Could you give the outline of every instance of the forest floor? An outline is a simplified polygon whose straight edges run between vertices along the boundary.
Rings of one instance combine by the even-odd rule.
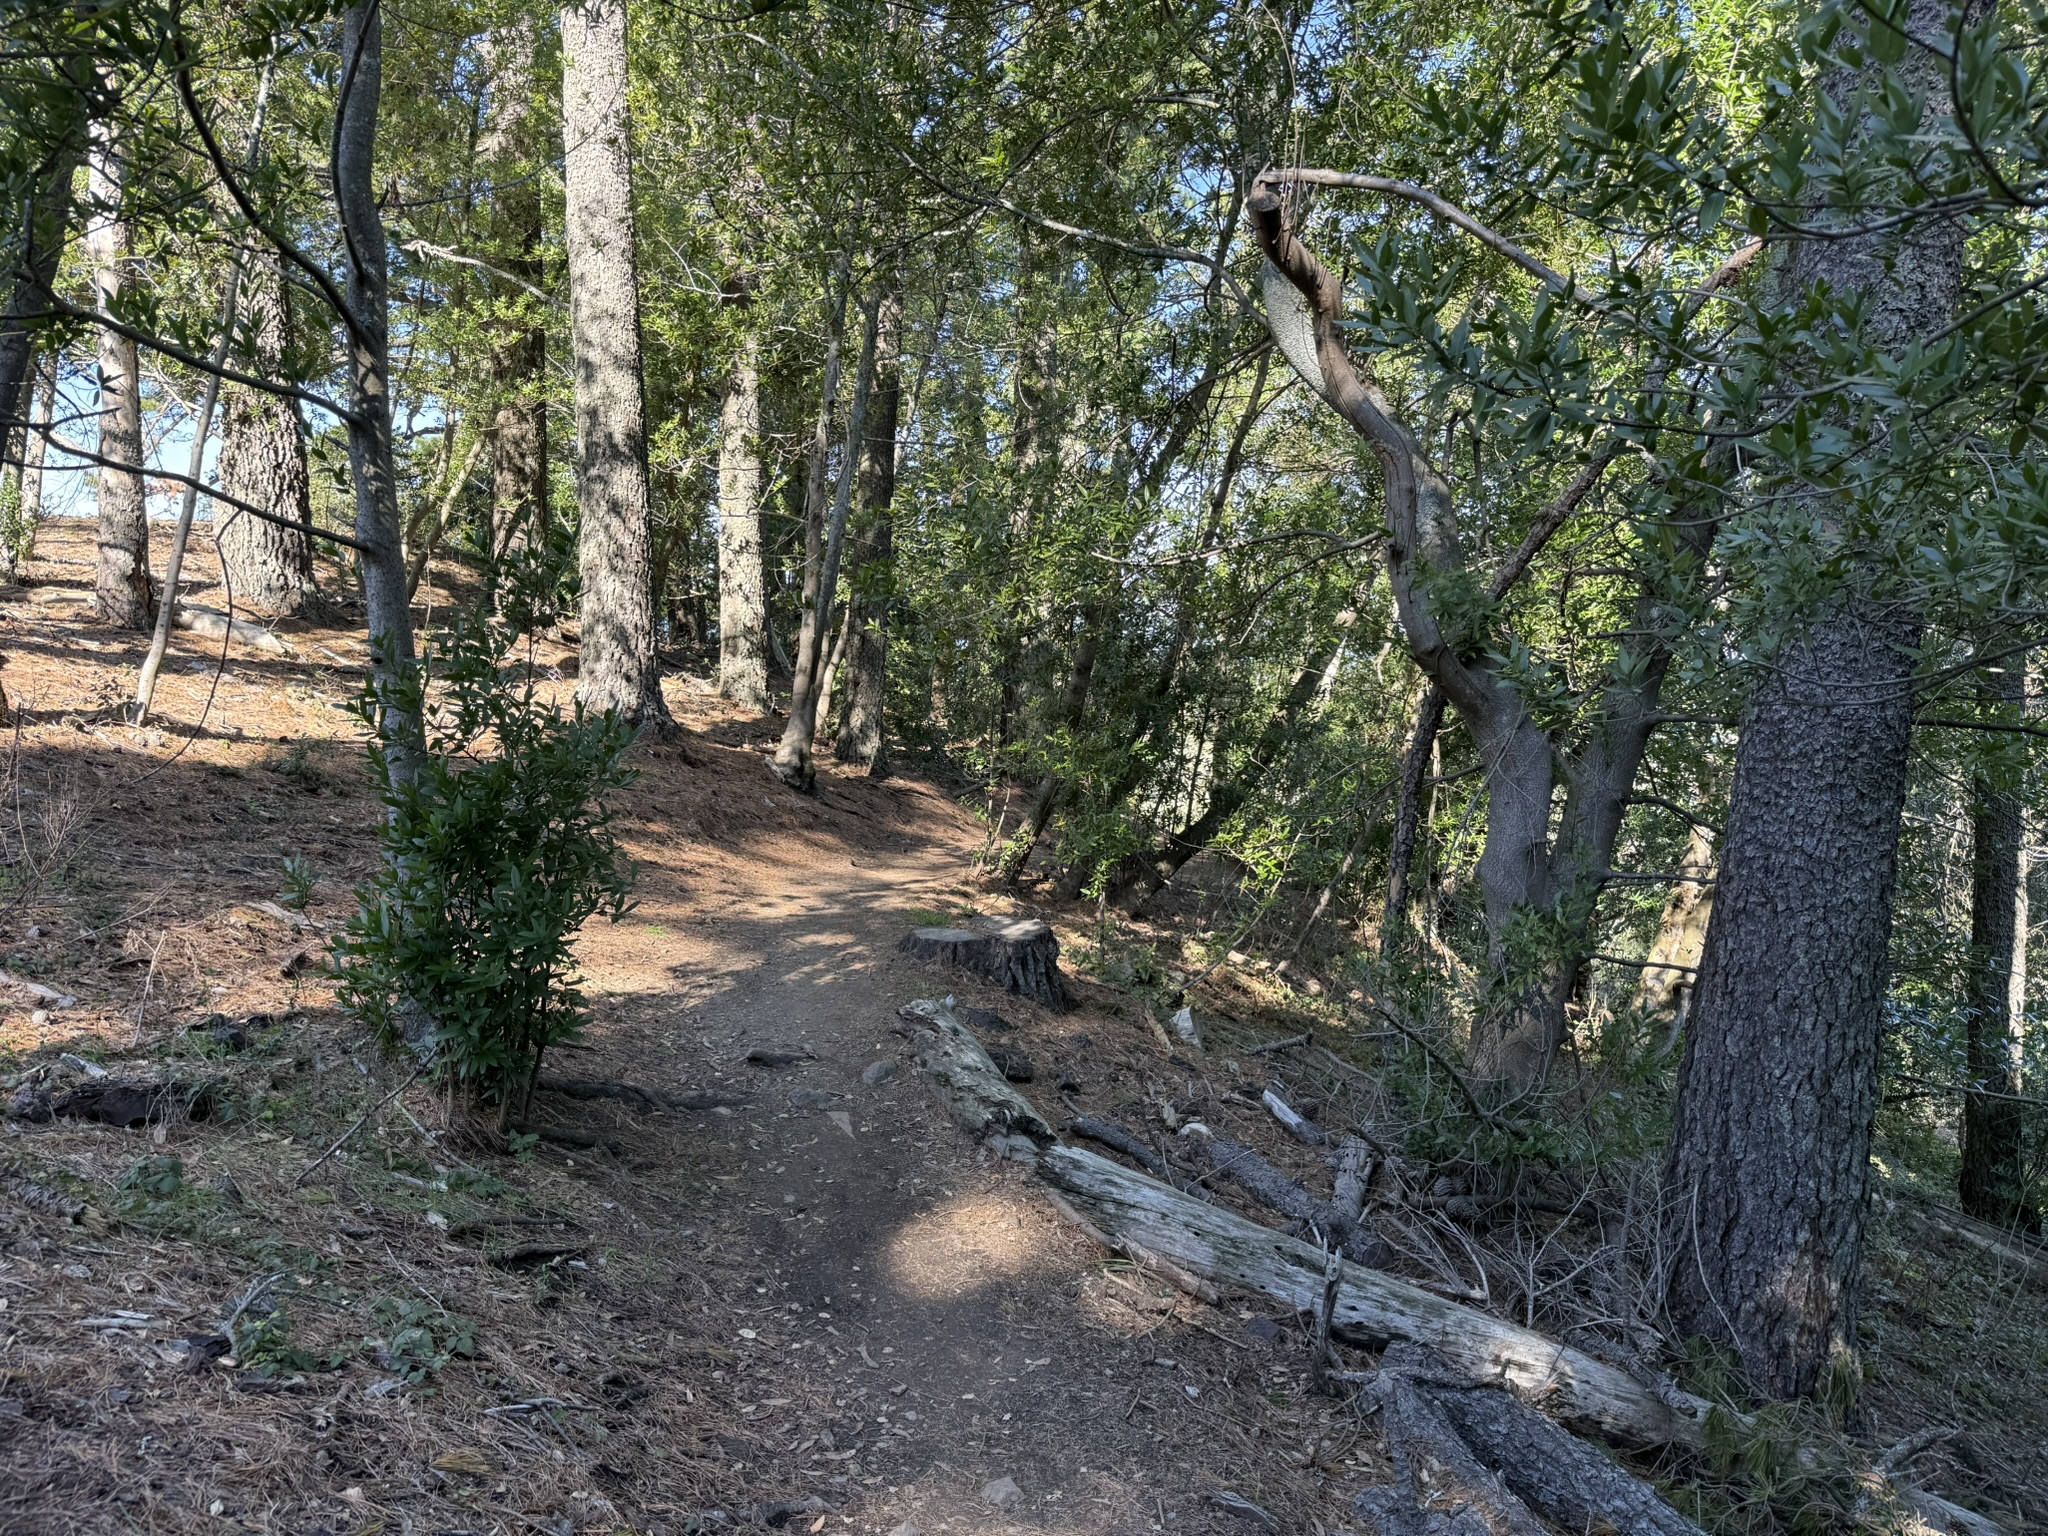
[[[87,530],[48,527],[26,587],[0,592],[0,679],[15,710],[0,926],[0,1071],[80,1084],[94,1071],[187,1084],[205,1113],[144,1126],[0,1121],[0,1532],[689,1533],[765,1522],[804,1532],[1255,1533],[1210,1494],[1236,1493],[1293,1533],[1351,1529],[1350,1498],[1390,1476],[1376,1431],[1347,1404],[1311,1393],[1299,1320],[1249,1304],[1203,1305],[1106,1253],[1056,1215],[1025,1175],[960,1134],[908,1065],[901,1005],[945,993],[1003,1015],[1000,1039],[1036,1069],[1024,1091],[1053,1119],[1180,1106],[1304,1169],[1255,1101],[1271,1062],[1244,1049],[1329,1016],[1287,1013],[1284,994],[1219,972],[1217,1034],[1200,1064],[1175,1054],[1143,998],[1083,978],[1079,1010],[1057,1017],[898,955],[895,944],[915,924],[1021,910],[973,873],[984,830],[943,784],[909,771],[878,781],[823,768],[815,801],[784,791],[763,765],[775,723],[735,711],[687,675],[668,685],[686,742],[641,749],[619,825],[641,869],[636,909],[580,946],[593,1012],[587,1047],[550,1064],[566,1078],[725,1095],[717,1108],[651,1110],[544,1089],[516,1157],[457,1148],[438,1131],[437,1107],[340,1012],[314,964],[375,862],[377,813],[348,703],[365,651],[349,627],[281,626],[287,657],[178,635],[152,727],[121,723],[142,643],[91,625]],[[2048,1516],[2048,1303],[1989,1256],[1900,1226],[1877,1247],[1878,1443],[1938,1422],[1966,1429],[1944,1456],[1945,1490],[2007,1514]],[[1120,939],[1076,911],[1050,913],[1071,956],[1111,975]],[[302,913],[280,904],[284,858],[306,859],[318,881]],[[241,1359],[213,1359],[204,1343],[240,1305]],[[314,1162],[367,1113],[342,1153]]]

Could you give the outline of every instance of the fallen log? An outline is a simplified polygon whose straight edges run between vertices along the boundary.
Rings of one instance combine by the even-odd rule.
[[[918,1000],[899,1012],[923,1025],[912,1032],[912,1055],[915,1063],[961,1125],[974,1137],[1021,1136],[1042,1147],[1057,1139],[1051,1126],[1009,1082],[945,1002]]]
[[[1169,1169],[1162,1159],[1147,1145],[1117,1125],[1090,1117],[1079,1117],[1066,1127],[1068,1134],[1100,1143],[1122,1153],[1137,1163],[1156,1178],[1170,1181]]]
[[[1372,1156],[1370,1147],[1363,1139],[1348,1135],[1341,1143],[1337,1160],[1332,1205],[1336,1212],[1355,1221],[1362,1215],[1372,1171]]]
[[[1333,1310],[1331,1332],[1340,1339],[1378,1349],[1398,1339],[1427,1344],[1460,1370],[1493,1382],[1566,1422],[1627,1445],[1703,1445],[1710,1404],[1674,1391],[1664,1396],[1590,1355],[1373,1270],[1348,1267]],[[1319,1306],[1325,1272],[1324,1254],[1308,1244],[1176,1192],[1159,1182],[1079,1148],[1052,1147],[1037,1162],[1040,1176],[1089,1227],[1116,1245],[1139,1249],[1161,1260],[1161,1272],[1185,1271],[1211,1283],[1255,1291],[1305,1313]]]
[[[932,927],[914,929],[899,943],[899,950],[935,963],[959,967],[1056,1012],[1067,1012],[1073,1005],[1066,980],[1058,965],[1058,941],[1048,924],[1034,919],[992,920],[975,929]]]
[[[1550,1536],[1541,1522],[1499,1475],[1481,1462],[1448,1421],[1441,1407],[1426,1391],[1396,1374],[1382,1386],[1381,1405],[1387,1444],[1400,1483],[1393,1495],[1413,1506],[1408,1528],[1429,1531],[1435,1523],[1427,1517],[1442,1509],[1449,1515],[1440,1529],[1463,1536]],[[1384,1498],[1362,1503],[1359,1513],[1376,1513],[1398,1528],[1409,1511],[1393,1508]]]
[[[1521,1502],[1547,1520],[1571,1530],[1613,1529],[1637,1536],[1705,1536],[1699,1527],[1666,1504],[1655,1491],[1585,1442],[1489,1383],[1448,1381],[1421,1348],[1402,1343],[1389,1348],[1381,1363],[1383,1377],[1429,1399],[1458,1438]]]
[[[267,654],[290,657],[293,651],[280,637],[262,626],[231,618],[215,609],[180,603],[174,610],[172,623],[176,628],[207,639],[220,639],[232,635],[236,641]]]
[[[1383,1266],[1393,1255],[1385,1243],[1356,1219],[1319,1200],[1254,1151],[1220,1135],[1212,1135],[1202,1141],[1211,1167],[1290,1221],[1317,1232],[1348,1259],[1356,1263]]]

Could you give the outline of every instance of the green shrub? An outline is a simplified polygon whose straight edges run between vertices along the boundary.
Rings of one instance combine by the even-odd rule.
[[[572,942],[586,920],[601,914],[616,920],[630,908],[631,866],[622,856],[603,797],[635,777],[623,762],[634,733],[615,717],[565,713],[537,699],[531,671],[503,665],[512,633],[494,623],[471,621],[440,638],[396,699],[425,720],[426,748],[415,783],[391,785],[388,772],[391,744],[377,733],[385,715],[369,686],[357,701],[357,713],[371,728],[370,755],[387,807],[380,872],[359,894],[360,907],[335,945],[342,1003],[391,1045],[410,1044],[431,1062],[441,1081],[496,1109],[501,1130],[512,1105],[529,1094],[545,1050],[576,1038],[585,1020],[584,997],[575,985]]]
[[[372,1352],[380,1365],[401,1377],[409,1385],[417,1385],[438,1372],[454,1358],[473,1359],[476,1349],[475,1324],[423,1301],[398,1301],[386,1298],[376,1301],[372,1311],[377,1332],[364,1338],[364,1347]]]

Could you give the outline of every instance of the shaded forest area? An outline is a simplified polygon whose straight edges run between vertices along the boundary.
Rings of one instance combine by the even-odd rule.
[[[0,18],[0,700],[8,726],[0,848],[0,1529],[637,1531],[2014,1532],[2048,1526],[2048,1056],[2033,949],[2048,479],[2041,468],[2047,13],[1921,1],[1092,7],[761,0],[732,11],[633,0],[30,4]]]

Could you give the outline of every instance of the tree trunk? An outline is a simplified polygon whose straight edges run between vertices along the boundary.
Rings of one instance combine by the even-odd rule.
[[[887,629],[894,582],[893,504],[901,410],[901,368],[903,301],[899,285],[892,285],[883,295],[878,308],[874,395],[869,428],[864,434],[861,485],[865,532],[863,559],[854,580],[858,611],[849,651],[847,701],[834,755],[876,777],[886,772]]]
[[[491,430],[493,452],[489,552],[500,558],[529,541],[544,545],[550,522],[546,390],[546,328],[536,300],[520,284],[539,287],[546,277],[542,253],[545,225],[540,171],[545,162],[535,104],[536,24],[531,16],[517,15],[489,38],[491,116],[477,150],[493,182],[491,219],[495,263],[508,276],[493,278],[494,319],[490,333],[489,362],[495,410]]]
[[[720,692],[725,697],[763,714],[771,707],[762,516],[762,466],[760,457],[759,336],[752,328],[743,336],[721,412],[718,563],[719,578]]]
[[[1269,717],[1253,749],[1240,769],[1212,780],[1207,805],[1202,814],[1143,853],[1127,861],[1109,882],[1109,902],[1132,914],[1139,913],[1191,858],[1207,847],[1248,800],[1283,753],[1300,714],[1315,697],[1333,657],[1334,646],[1312,652],[1297,673],[1288,692]]]
[[[562,10],[563,123],[567,193],[566,234],[578,442],[578,495],[582,592],[579,703],[595,712],[614,712],[631,723],[666,729],[672,724],[660,687],[651,578],[651,504],[648,478],[628,107],[627,17],[623,0],[589,0]]]
[[[0,402],[21,399],[37,347],[32,318],[48,310],[47,297],[65,247],[73,211],[75,173],[86,151],[88,136],[86,115],[88,63],[81,50],[63,66],[61,118],[48,124],[53,136],[41,162],[28,169],[25,197],[7,209],[7,232],[0,250],[0,271],[11,281],[0,321]],[[0,459],[15,460],[21,429],[0,425]],[[42,447],[31,449],[40,468]],[[33,434],[38,445],[46,441]]]
[[[1759,687],[1741,738],[1719,881],[1680,1071],[1677,1110],[1666,1168],[1673,1314],[1685,1329],[1737,1348],[1755,1385],[1777,1398],[1810,1392],[1828,1361],[1855,1348],[1856,1298],[1888,936],[1910,725],[1909,672],[1916,631],[1900,621],[1880,622],[1846,603],[1809,627]]]
[[[807,496],[806,610],[793,683],[789,719],[773,759],[773,770],[784,783],[806,795],[814,791],[813,745],[817,727],[817,711],[825,664],[825,649],[865,422],[872,390],[877,339],[878,309],[870,308],[858,365],[846,441],[830,513],[822,530],[812,507],[822,502],[822,495]],[[813,458],[812,490],[822,492],[821,456]],[[836,384],[835,369],[828,363],[828,383]],[[821,441],[828,414],[821,411]]]
[[[227,385],[218,472],[222,489],[299,525],[287,528],[228,509],[215,537],[233,604],[263,614],[296,616],[316,600],[312,554],[310,476],[298,402],[265,392]],[[280,378],[291,354],[291,317],[282,261],[274,257],[253,262],[246,287],[248,329],[254,341],[247,370],[264,378]]]
[[[146,496],[141,473],[100,467],[97,477],[97,552],[94,589],[96,617],[104,624],[123,629],[148,629],[152,620]],[[93,215],[85,237],[99,309],[117,312],[123,289],[133,275],[132,227],[125,205],[124,134],[111,113],[93,121],[89,184]],[[143,461],[139,364],[136,342],[104,327],[98,341],[99,453],[138,467]],[[115,90],[111,75],[103,82],[110,94]]]
[[[1880,595],[1877,562],[1846,549],[1839,593],[1810,617],[1757,687],[1739,747],[1720,875],[1683,1058],[1665,1181],[1670,1313],[1681,1328],[1734,1348],[1758,1390],[1775,1397],[1805,1396],[1828,1375],[1844,1390],[1853,1382],[1861,1257],[1898,834],[1906,782],[1918,616]],[[1864,342],[1897,357],[1922,334],[1941,329],[1958,308],[1964,228],[1958,221],[1925,221],[1797,241],[1788,248],[1782,293],[1792,305],[1822,286],[1858,306]],[[1871,76],[1836,70],[1821,86],[1845,114],[1851,138],[1862,139]],[[1946,112],[1935,67],[1913,45],[1884,88],[1925,88],[1930,113]],[[1905,23],[1918,39],[1945,39],[1946,4],[1916,0]],[[1811,492],[1804,514],[1815,528],[1843,528],[1856,515]],[[1811,221],[1855,225],[1859,211],[1814,208]]]
[[[1972,913],[1966,997],[1969,1086],[1963,1104],[1959,1198],[1964,1212],[2000,1227],[2039,1228],[2039,1213],[2029,1203],[2025,1182],[2021,1060],[2028,918],[2025,841],[2024,760],[2007,741],[1986,745],[1972,775],[1970,808],[1973,843]],[[1992,694],[2016,718],[2025,712],[2025,662],[2024,656],[2010,658],[1986,679]]]
[[[48,441],[40,432],[22,429],[22,437],[11,440],[22,443],[20,467],[9,466],[13,521],[0,531],[0,578],[10,583],[19,579],[22,567],[33,557],[36,529],[41,519],[44,460]],[[57,361],[56,353],[45,350],[22,380],[17,413],[26,421],[48,424],[54,409]],[[0,441],[9,440],[9,432],[0,427]]]
[[[1700,965],[1713,903],[1713,886],[1706,881],[1716,870],[1716,848],[1707,830],[1695,824],[1691,832],[1682,870],[1703,878],[1676,883],[1667,898],[1660,920],[1660,928],[1640,977],[1635,1006],[1646,1017],[1668,1020],[1673,1041],[1684,1026]]]
[[[1388,892],[1382,921],[1381,954],[1390,957],[1398,946],[1410,898],[1410,882],[1416,844],[1421,823],[1423,795],[1445,708],[1445,694],[1433,683],[1426,684],[1420,696],[1409,741],[1403,757],[1399,793],[1389,854]]]
[[[352,419],[347,426],[355,509],[355,537],[365,548],[361,564],[375,683],[380,696],[380,724],[391,782],[400,786],[416,780],[423,751],[422,723],[406,694],[415,661],[395,469],[389,371],[388,256],[374,180],[377,125],[381,96],[382,12],[377,0],[360,0],[344,14],[342,62],[345,96],[334,135],[335,201],[347,250],[346,333]]]

